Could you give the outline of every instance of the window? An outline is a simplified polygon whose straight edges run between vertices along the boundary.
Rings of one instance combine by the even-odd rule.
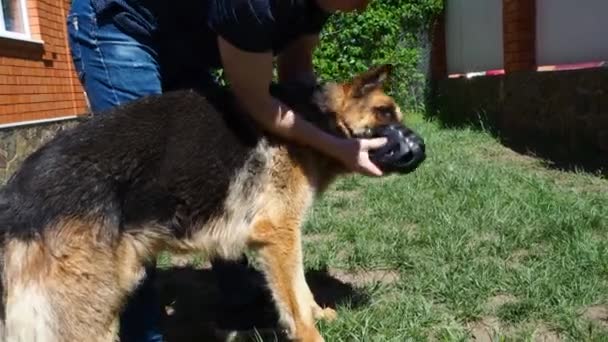
[[[2,6],[0,8],[0,36],[15,38],[29,39],[30,37],[29,25],[27,15],[26,0],[0,0]]]

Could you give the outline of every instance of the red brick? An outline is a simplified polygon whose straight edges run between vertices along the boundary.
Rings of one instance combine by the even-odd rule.
[[[505,71],[507,72],[519,70],[532,70],[535,66],[535,5],[533,0],[504,0],[503,5],[503,44]]]
[[[8,106],[0,106],[0,117],[3,116],[8,115],[15,114],[14,106],[6,105]]]
[[[38,118],[46,118],[61,115],[83,114],[87,110],[82,88],[75,72],[66,38],[66,16],[70,6],[71,0],[27,0],[30,27],[33,37],[45,41],[41,50],[29,43],[18,43],[0,40],[0,123],[14,122],[21,120],[34,120]],[[15,58],[15,50],[20,52],[16,55],[24,58]]]
[[[447,77],[447,57],[446,53],[445,30],[445,17],[444,13],[440,13],[433,24],[432,29],[432,35],[433,37],[431,51],[431,77],[434,79],[439,79]]]

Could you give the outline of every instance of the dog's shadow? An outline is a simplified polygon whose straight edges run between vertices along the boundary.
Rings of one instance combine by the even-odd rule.
[[[237,337],[242,337],[256,331],[277,333],[277,315],[268,291],[264,292],[256,302],[250,305],[227,311],[221,300],[215,274],[209,269],[198,269],[191,267],[174,267],[158,270],[156,285],[159,292],[163,315],[163,327],[166,342],[179,342],[203,340],[208,341],[225,341],[228,333],[237,331],[241,332]],[[368,302],[367,296],[348,283],[343,282],[333,277],[325,270],[311,270],[306,273],[306,279],[317,301],[321,306],[335,308],[342,304],[347,304],[351,307],[356,307],[364,305]],[[252,276],[259,282],[263,282],[263,278],[259,272],[252,270]]]

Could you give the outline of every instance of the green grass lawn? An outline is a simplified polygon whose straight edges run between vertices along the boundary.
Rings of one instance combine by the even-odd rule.
[[[329,341],[470,340],[473,334],[486,340],[529,340],[540,337],[567,340],[608,340],[608,332],[602,322],[608,315],[608,181],[594,175],[561,172],[544,168],[540,161],[519,155],[502,146],[488,134],[471,130],[445,130],[414,115],[408,121],[426,140],[429,156],[424,165],[414,174],[376,179],[355,176],[339,181],[315,207],[305,227],[305,234],[313,236],[313,242],[305,245],[306,267],[353,272],[378,276],[379,270],[391,276],[384,280],[362,283],[361,288],[369,302],[362,305],[339,307],[339,321],[321,326]]]
[[[415,115],[406,119],[426,140],[428,155],[426,162],[413,174],[376,179],[357,176],[341,179],[315,205],[305,225],[305,263],[308,270],[328,270],[330,274],[354,287],[354,299],[338,304],[338,321],[321,324],[320,328],[327,341],[466,341],[476,338],[482,341],[599,341],[608,339],[608,180],[589,174],[562,172],[545,168],[539,160],[519,155],[502,146],[487,133],[470,130],[449,130]]]

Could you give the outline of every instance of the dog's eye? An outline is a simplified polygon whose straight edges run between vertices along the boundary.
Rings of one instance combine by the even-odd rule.
[[[377,116],[384,118],[390,118],[394,117],[395,113],[394,107],[390,106],[379,106],[374,108],[374,111]]]

